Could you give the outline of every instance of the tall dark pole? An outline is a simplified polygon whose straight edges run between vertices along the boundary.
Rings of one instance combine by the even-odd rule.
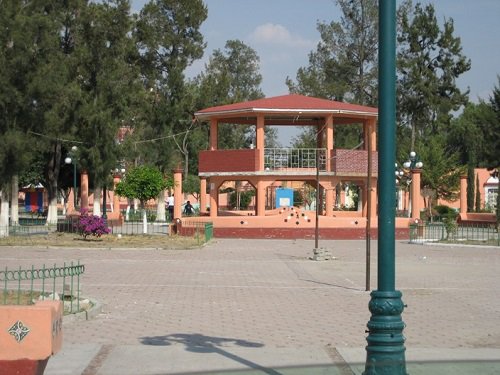
[[[103,192],[103,211],[102,218],[106,220],[107,218],[107,212],[106,208],[107,204],[107,194],[106,183],[104,183]]]
[[[77,190],[76,192],[77,186],[77,172],[76,159],[76,155],[73,155],[73,186],[74,204],[74,208],[76,211],[77,203]]]
[[[404,326],[401,316],[404,309],[401,292],[395,290],[395,204],[394,200],[395,192],[394,167],[395,163],[396,67],[395,61],[396,43],[396,7],[395,0],[379,0],[379,174],[378,260],[377,271],[378,289],[372,292],[369,307],[371,317],[367,325],[369,334],[367,338],[367,356],[364,374],[406,374],[405,353],[403,330]]]
[[[317,149],[316,152],[316,202],[315,223],[315,249],[319,249],[319,242],[318,244],[319,238],[319,202],[320,196],[319,189],[320,191],[319,170],[319,149]]]
[[[372,204],[371,194],[372,162],[372,148],[371,139],[368,139],[368,145],[367,149],[368,155],[368,163],[366,192],[367,196],[367,210],[366,233],[366,262],[365,269],[366,267],[365,290],[367,291],[371,290],[370,284],[371,274],[371,226]]]

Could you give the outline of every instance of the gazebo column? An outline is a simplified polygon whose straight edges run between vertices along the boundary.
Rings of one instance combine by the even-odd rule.
[[[210,146],[210,150],[217,150],[218,148],[218,120],[214,118],[213,117],[210,121],[210,141],[209,139]]]
[[[87,170],[82,170],[80,178],[81,178],[81,183],[80,181],[81,189],[81,197],[80,210],[88,210],[89,206],[89,195],[88,174]]]
[[[411,172],[412,183],[411,184],[411,215],[412,219],[420,219],[420,211],[421,207],[420,203],[421,199],[420,183],[421,177],[421,169],[412,169]]]
[[[460,176],[460,213],[467,213],[467,175],[462,175],[464,176]]]
[[[334,180],[327,180],[329,181],[325,181],[321,182],[321,185],[325,192],[325,216],[333,216],[333,210],[335,201],[335,189],[336,181]],[[330,176],[329,179],[331,179]]]
[[[216,180],[212,178],[211,177],[209,181],[210,191],[210,217],[214,218],[217,217],[218,211],[218,186],[219,188],[218,181],[216,184]]]
[[[206,192],[207,188],[207,181],[206,177],[200,177],[200,211],[201,215],[206,213],[207,203],[207,196]]]
[[[264,181],[257,181],[256,186],[256,215],[259,216],[265,216],[265,199],[266,187],[269,185]]]
[[[258,116],[257,114],[256,133],[256,147],[257,151],[259,154],[259,163],[258,170],[263,172],[264,168],[264,158],[265,136],[265,131],[264,133],[265,125],[264,116],[263,114],[259,114]]]
[[[182,172],[183,172],[182,168],[177,168],[173,170],[174,182],[174,213],[173,211],[174,218],[181,218],[182,214],[182,210],[181,207],[183,202],[182,189]]]
[[[326,171],[327,171],[331,172],[333,163],[332,164],[333,146],[334,133],[333,122],[333,115],[329,115],[326,119],[325,140],[325,145],[324,145],[327,150],[326,158]],[[327,201],[328,203],[328,199],[327,197]],[[328,213],[328,208],[327,211]]]
[[[327,216],[333,216],[334,200],[334,189],[327,189],[326,192],[326,198],[325,205],[326,203],[325,214]]]

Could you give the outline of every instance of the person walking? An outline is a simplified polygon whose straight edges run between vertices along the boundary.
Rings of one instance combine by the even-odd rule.
[[[188,200],[185,205],[184,210],[184,214],[189,216],[193,214],[194,210],[193,211],[193,206],[191,204],[189,200]]]

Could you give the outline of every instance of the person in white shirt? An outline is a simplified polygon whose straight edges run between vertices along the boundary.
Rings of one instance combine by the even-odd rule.
[[[174,218],[174,195],[172,194],[170,194],[167,199],[168,210],[169,214],[170,221],[172,221]]]

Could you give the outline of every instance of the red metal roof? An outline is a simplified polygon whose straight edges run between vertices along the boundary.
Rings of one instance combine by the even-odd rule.
[[[295,94],[285,95],[260,99],[250,101],[212,107],[204,109],[195,113],[195,116],[201,119],[206,119],[215,116],[252,112],[269,113],[278,113],[282,112],[287,113],[299,112],[316,113],[341,113],[359,115],[377,116],[378,112],[377,108],[335,101]]]

